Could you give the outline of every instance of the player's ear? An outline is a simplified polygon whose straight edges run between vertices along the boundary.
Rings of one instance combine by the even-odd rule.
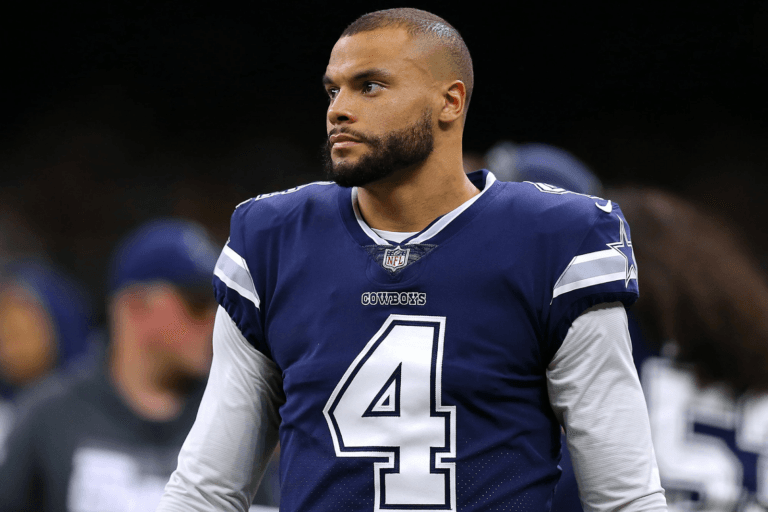
[[[438,119],[441,122],[450,123],[463,116],[466,106],[466,86],[461,80],[456,80],[447,84],[443,92],[443,99],[442,108]]]

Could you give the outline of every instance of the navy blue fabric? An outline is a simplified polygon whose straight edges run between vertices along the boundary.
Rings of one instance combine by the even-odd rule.
[[[560,429],[548,402],[545,370],[574,317],[595,303],[621,301],[629,306],[637,297],[636,281],[616,281],[567,292],[553,299],[554,284],[576,255],[608,249],[607,243],[618,242],[621,213],[617,206],[610,215],[595,206],[595,198],[570,194],[547,194],[530,184],[495,182],[475,203],[434,236],[422,242],[435,247],[395,273],[385,270],[367,248],[373,243],[355,219],[350,190],[327,184],[313,184],[287,193],[270,195],[243,203],[233,213],[229,245],[247,263],[259,301],[258,307],[214,276],[216,298],[253,346],[274,360],[282,372],[286,402],[281,408],[281,511],[372,510],[374,506],[374,458],[336,457],[333,437],[322,411],[353,361],[393,314],[444,319],[445,333],[442,366],[442,404],[456,407],[456,503],[461,511],[485,511],[519,506],[522,510],[548,510],[559,475]],[[384,305],[364,299],[370,294],[414,294],[425,301],[395,300]],[[469,177],[480,190],[484,188],[489,172],[480,170]]]

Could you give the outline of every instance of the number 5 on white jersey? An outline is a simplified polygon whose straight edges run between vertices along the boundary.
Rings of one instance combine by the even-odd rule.
[[[350,365],[326,404],[324,412],[338,457],[386,458],[384,462],[373,462],[375,495],[375,511],[394,509],[403,512],[428,509],[456,511],[455,462],[444,461],[456,457],[456,429],[455,406],[442,406],[442,371],[445,317],[391,315]]]

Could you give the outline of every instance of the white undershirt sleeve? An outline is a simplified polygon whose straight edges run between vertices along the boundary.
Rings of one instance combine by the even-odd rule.
[[[284,401],[281,374],[275,363],[251,346],[245,339],[224,309],[218,307],[213,336],[213,361],[206,389],[194,424],[180,451],[177,468],[170,478],[158,508],[157,512],[176,512],[223,510],[248,511],[263,474],[277,443],[280,419],[278,409]]]
[[[585,511],[663,511],[667,509],[653,448],[646,404],[633,361],[626,313],[622,303],[596,305],[584,313],[573,322],[562,345],[549,365],[547,373],[549,396],[554,412],[564,427],[578,485],[580,498]]]

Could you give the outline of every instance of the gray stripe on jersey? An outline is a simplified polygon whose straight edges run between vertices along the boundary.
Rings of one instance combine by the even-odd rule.
[[[564,273],[558,281],[556,287],[564,286],[568,284],[601,276],[618,273],[624,273],[626,262],[619,254],[614,256],[578,263],[574,262]]]
[[[235,291],[244,298],[251,301],[258,309],[260,302],[252,278],[247,268],[244,260],[228,246],[225,246],[216,264],[214,274],[222,280],[227,286]]]

